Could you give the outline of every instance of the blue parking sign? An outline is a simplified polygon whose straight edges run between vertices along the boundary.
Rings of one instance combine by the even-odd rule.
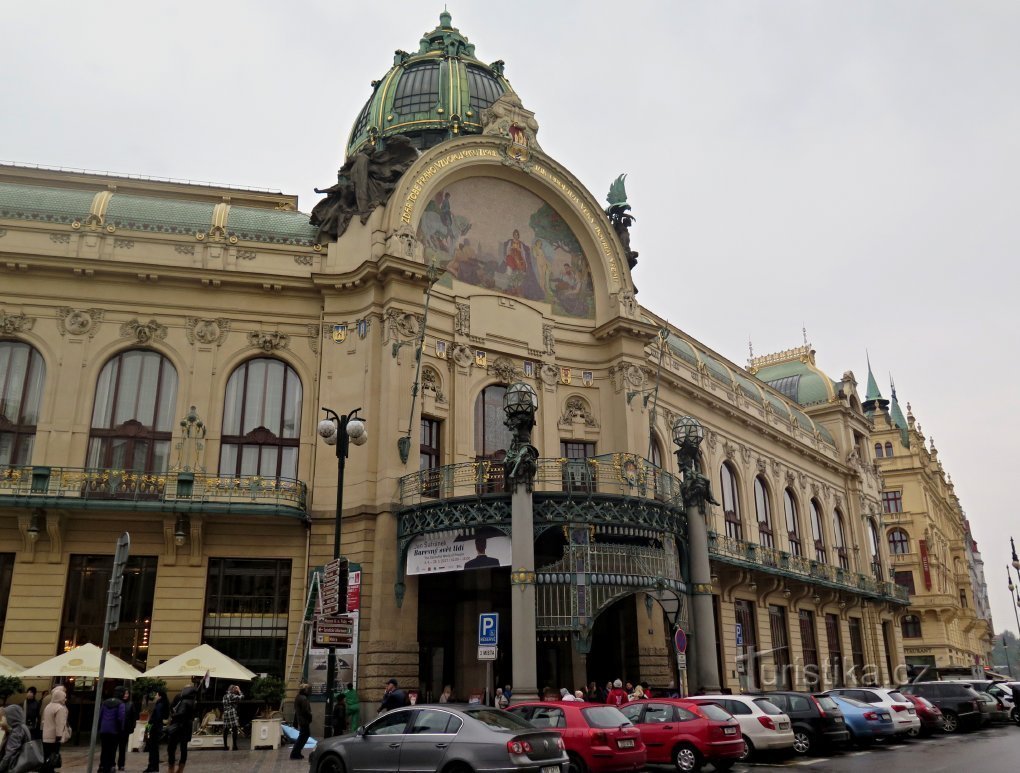
[[[489,612],[479,614],[478,637],[478,646],[498,646],[498,613]]]
[[[743,638],[742,624],[736,622],[736,631],[735,629],[736,637],[736,646],[743,646],[744,643]]]

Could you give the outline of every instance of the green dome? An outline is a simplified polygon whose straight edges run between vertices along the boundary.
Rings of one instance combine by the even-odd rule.
[[[383,78],[373,82],[373,93],[359,114],[351,133],[347,147],[348,157],[370,141],[397,134],[409,137],[417,148],[424,149],[461,134],[481,134],[481,112],[513,88],[504,77],[502,60],[486,65],[474,57],[474,45],[453,26],[450,14],[445,11],[440,16],[440,26],[422,36],[417,53],[396,51],[393,67]]]

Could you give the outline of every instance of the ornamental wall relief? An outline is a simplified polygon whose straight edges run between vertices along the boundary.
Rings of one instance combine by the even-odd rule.
[[[522,370],[516,367],[510,359],[503,356],[498,356],[488,368],[488,375],[497,378],[502,384],[508,384],[521,378],[523,374]]]
[[[159,323],[153,319],[143,324],[136,318],[122,324],[119,331],[121,338],[131,338],[141,344],[148,344],[154,341],[161,341],[165,340],[168,330],[166,326]]]
[[[98,330],[98,325],[104,315],[104,310],[95,308],[83,310],[73,309],[69,307],[62,307],[57,310],[58,315],[57,326],[61,337],[67,334],[76,335],[83,335],[87,333],[90,338],[94,338]]]
[[[456,308],[454,320],[454,329],[457,334],[466,336],[470,336],[470,305],[466,303],[456,303]]]
[[[0,332],[7,334],[21,333],[31,331],[35,324],[35,318],[29,317],[23,314],[10,314],[0,309]]]
[[[422,388],[423,396],[427,397],[431,397],[438,403],[445,403],[446,399],[442,387],[442,381],[439,372],[430,366],[424,366],[422,372]]]
[[[452,354],[453,361],[460,367],[469,368],[475,363],[475,351],[470,347],[462,344],[458,344],[453,347]]]
[[[252,331],[247,334],[247,338],[249,345],[259,348],[266,352],[287,348],[289,341],[289,335],[276,331]]]
[[[598,423],[588,402],[584,399],[578,396],[572,396],[566,400],[563,412],[558,422],[560,426],[570,426],[576,422],[581,423],[590,428],[598,428]]]
[[[230,320],[225,318],[207,319],[191,317],[186,317],[186,333],[189,343],[194,344],[196,340],[201,344],[210,345],[214,344],[219,346],[223,343],[230,328]]]

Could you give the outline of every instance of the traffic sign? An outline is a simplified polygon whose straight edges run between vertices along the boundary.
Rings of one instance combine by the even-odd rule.
[[[686,654],[682,653],[678,653],[677,658],[677,664],[678,668],[683,669],[687,668],[687,659]]]
[[[498,643],[498,613],[490,612],[479,614],[478,639],[478,647],[495,647]]]
[[[496,659],[497,651],[497,647],[493,646],[478,646],[478,660],[487,661],[491,661]]]
[[[688,642],[686,633],[680,628],[677,629],[674,635],[674,641],[675,647],[678,653],[682,654],[686,652]]]
[[[744,643],[743,636],[742,624],[736,622],[735,626],[736,644],[738,646],[743,646]]]

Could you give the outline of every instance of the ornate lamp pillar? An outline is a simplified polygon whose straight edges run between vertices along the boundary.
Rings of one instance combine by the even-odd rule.
[[[716,632],[714,618],[705,503],[717,504],[712,495],[709,481],[699,470],[697,458],[698,449],[704,437],[704,428],[694,417],[682,416],[675,421],[672,428],[673,440],[677,447],[676,454],[682,477],[682,492],[687,514],[692,594],[692,636],[694,668],[694,689],[707,693],[717,693],[721,687],[718,669]]]
[[[512,623],[512,652],[513,692],[515,699],[530,700],[538,698],[536,652],[536,586],[533,519],[533,488],[537,467],[538,451],[531,443],[531,434],[538,406],[537,392],[528,384],[519,381],[508,387],[504,397],[505,424],[513,436],[504,464],[505,481],[512,493],[512,565],[511,569]]]

